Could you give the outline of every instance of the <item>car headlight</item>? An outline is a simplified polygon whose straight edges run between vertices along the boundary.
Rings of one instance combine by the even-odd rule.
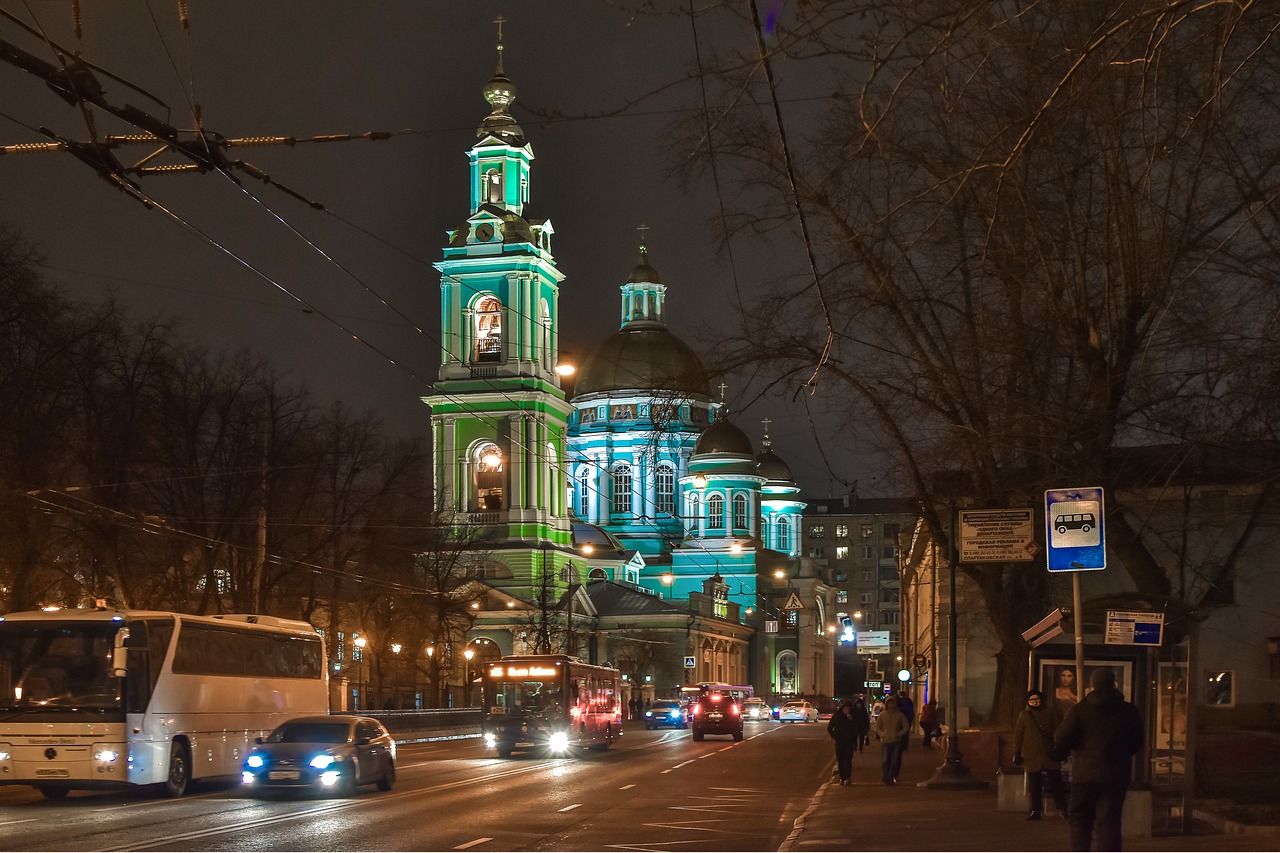
[[[491,732],[484,733],[484,744],[486,748],[496,748],[496,735]]]
[[[246,760],[246,765],[251,768],[260,768],[264,766],[264,758],[259,754],[254,753],[248,756]]]
[[[569,737],[567,732],[554,732],[549,739],[549,745],[552,750],[557,752],[567,750],[569,743]]]
[[[246,771],[242,773],[242,784],[254,784],[256,780],[255,775],[250,772]]]
[[[321,754],[312,758],[309,763],[312,768],[323,770],[333,764],[335,760],[334,756],[327,754]]]

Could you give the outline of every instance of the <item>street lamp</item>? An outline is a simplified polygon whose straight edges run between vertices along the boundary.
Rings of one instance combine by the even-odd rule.
[[[470,648],[466,648],[463,653],[466,662],[465,680],[466,678],[464,697],[465,705],[470,708],[471,698],[471,685],[472,673],[470,667],[470,663],[474,657],[475,651]]]
[[[367,665],[363,656],[363,651],[367,645],[367,639],[363,636],[356,636],[353,641],[358,650],[359,675],[356,686],[356,698],[355,707],[359,710],[362,699],[367,710],[368,704],[367,699],[363,696],[364,690],[364,678]]]

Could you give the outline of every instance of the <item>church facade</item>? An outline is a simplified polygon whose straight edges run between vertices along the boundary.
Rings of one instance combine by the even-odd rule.
[[[746,434],[723,417],[724,386],[717,401],[699,356],[667,327],[667,289],[644,247],[619,292],[620,327],[579,365],[570,398],[558,373],[560,273],[552,253],[552,223],[528,215],[534,152],[510,110],[517,89],[503,71],[500,46],[498,69],[482,91],[490,107],[468,152],[470,201],[467,217],[448,237],[437,267],[441,284],[441,365],[433,393],[421,399],[430,407],[436,508],[477,532],[490,558],[474,582],[485,587],[467,646],[484,655],[560,651],[618,665],[641,696],[670,696],[675,681],[750,681],[760,693],[831,693],[831,646],[826,615],[833,592],[798,555],[803,504],[788,468],[765,441],[758,455]]]

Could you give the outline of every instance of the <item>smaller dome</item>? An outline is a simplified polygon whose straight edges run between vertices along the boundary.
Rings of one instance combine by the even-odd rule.
[[[784,482],[789,483],[793,481],[793,475],[788,465],[770,449],[766,448],[755,457],[757,472],[771,482]]]
[[[574,519],[571,524],[573,548],[581,552],[585,546],[590,546],[598,554],[602,552],[615,552],[619,554],[624,552],[625,548],[612,534],[600,527],[580,520]]]
[[[728,421],[718,420],[705,430],[697,441],[693,452],[693,456],[717,453],[735,454],[751,457],[753,453],[752,443],[745,433]]]
[[[636,265],[633,269],[628,279],[628,283],[638,283],[661,284],[661,280],[658,271],[653,266],[648,263],[648,258],[647,253],[642,247],[640,257]]]

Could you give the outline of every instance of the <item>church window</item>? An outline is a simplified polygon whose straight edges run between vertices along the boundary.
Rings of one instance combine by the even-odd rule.
[[[777,528],[777,550],[787,554],[791,551],[791,525],[789,519],[784,517],[778,519]]]
[[[475,313],[475,361],[501,361],[502,339],[502,307],[500,302],[492,296],[486,296],[478,302]]]
[[[553,359],[552,336],[552,326],[549,308],[545,299],[540,302],[540,328],[541,338],[540,347],[541,351],[540,358],[543,364],[548,368],[554,368]]]
[[[475,447],[472,454],[473,482],[473,509],[480,511],[496,511],[504,508],[504,493],[505,477],[502,454],[500,448],[492,442],[483,442]]]
[[[560,571],[559,578],[561,582],[568,584],[572,584],[577,582],[577,573],[573,563],[567,563]]]
[[[748,501],[746,496],[740,494],[733,497],[734,529],[744,529],[748,528]]]
[[[674,469],[667,465],[661,465],[656,469],[656,509],[658,513],[675,514],[675,476]]]
[[[708,497],[707,502],[707,529],[720,530],[724,529],[724,498],[719,494]]]
[[[527,204],[529,200],[529,181],[527,177],[522,177],[521,182],[521,202]]]
[[[501,205],[503,201],[502,186],[502,173],[500,169],[494,168],[486,172],[485,177],[485,199],[488,203]]]
[[[579,471],[577,479],[578,497],[578,517],[584,520],[588,519],[589,515],[589,501],[590,469],[585,467]]]
[[[588,580],[607,580],[608,576],[605,570],[601,568],[594,568],[589,571],[588,576]]]
[[[613,472],[613,512],[627,514],[632,513],[632,472],[629,465],[618,465]]]
[[[700,518],[699,495],[690,493],[688,501],[688,508],[686,529],[690,529],[697,524],[697,520]]]

